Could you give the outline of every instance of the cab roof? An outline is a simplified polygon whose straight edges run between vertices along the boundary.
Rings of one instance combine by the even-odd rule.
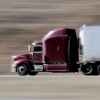
[[[53,30],[52,30],[47,33],[43,38],[42,40],[44,41],[50,39],[50,38],[59,37],[66,35],[66,36],[70,34],[65,34],[68,33],[70,32],[68,31],[73,31],[75,29],[67,28],[58,28]]]

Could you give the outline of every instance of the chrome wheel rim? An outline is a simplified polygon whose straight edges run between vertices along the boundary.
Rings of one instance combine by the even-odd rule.
[[[25,67],[24,66],[20,66],[19,68],[19,72],[22,73],[26,72],[25,71]]]
[[[87,67],[86,68],[86,73],[88,74],[92,73],[93,69],[91,65]]]

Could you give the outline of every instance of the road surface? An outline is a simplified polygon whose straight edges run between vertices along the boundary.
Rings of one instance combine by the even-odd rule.
[[[77,74],[67,74],[63,73],[65,74],[50,74],[46,75],[42,74],[35,76],[25,76],[23,77],[15,75],[1,75],[0,78],[0,100],[100,100],[100,76],[85,76],[75,73]]]

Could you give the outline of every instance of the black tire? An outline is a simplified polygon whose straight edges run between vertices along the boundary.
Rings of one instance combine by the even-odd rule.
[[[84,65],[81,65],[80,70],[84,75],[93,75],[97,73],[94,71],[94,65],[92,64],[88,64]]]
[[[39,72],[29,71],[28,74],[31,75],[37,75],[38,73]]]
[[[97,72],[99,76],[100,74],[100,63],[97,67]]]
[[[16,70],[18,74],[19,75],[23,76],[28,74],[28,68],[27,64],[21,64],[19,65],[18,65]]]

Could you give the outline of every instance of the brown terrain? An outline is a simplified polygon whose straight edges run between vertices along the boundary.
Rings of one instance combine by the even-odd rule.
[[[16,54],[21,53],[27,52],[27,44],[31,41],[38,40],[50,30],[59,27],[70,27],[75,28],[78,30],[81,25],[86,24],[99,24],[100,22],[100,1],[98,0],[0,0],[0,49],[0,74],[10,72],[10,70],[11,56]]]

